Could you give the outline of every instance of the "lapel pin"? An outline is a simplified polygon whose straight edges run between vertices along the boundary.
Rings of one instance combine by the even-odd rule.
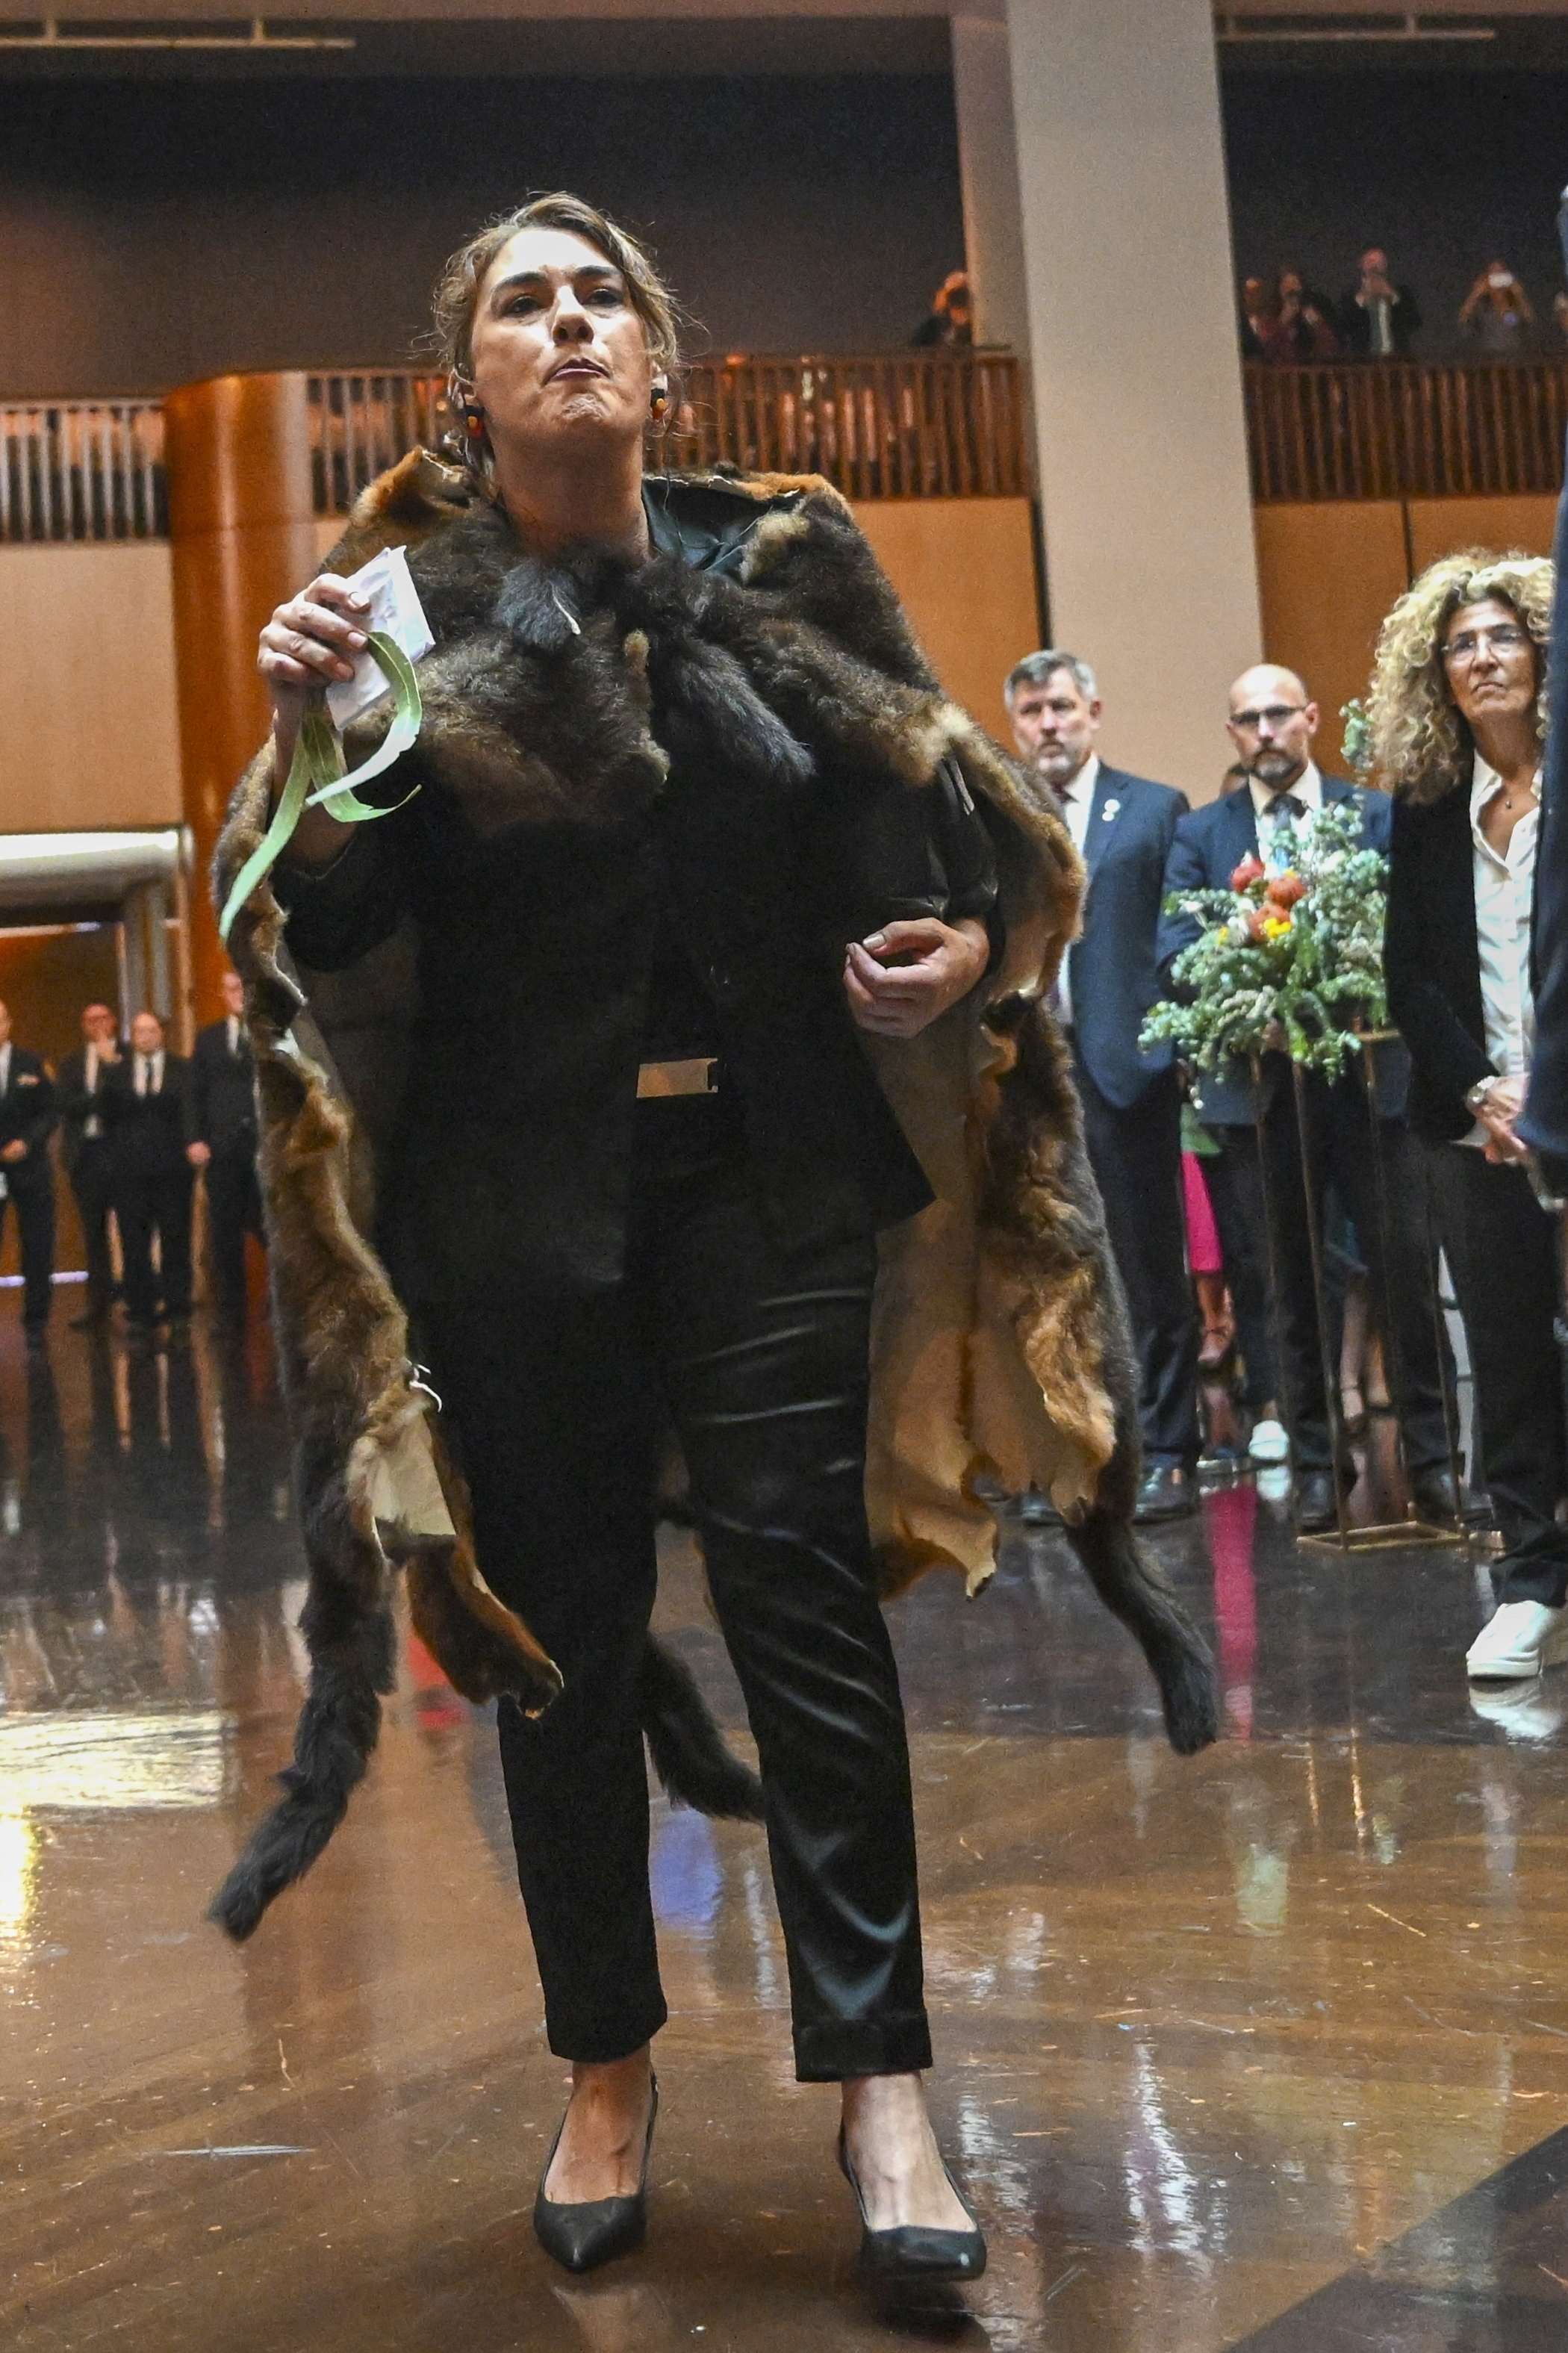
[[[1111,797],[1105,801],[1102,807],[1101,821],[1107,823],[1113,821],[1120,812],[1121,804],[1119,798]]]

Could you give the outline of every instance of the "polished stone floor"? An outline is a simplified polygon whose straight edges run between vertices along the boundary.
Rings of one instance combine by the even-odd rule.
[[[533,2243],[527,2211],[562,2099],[512,1878],[491,1735],[409,1641],[381,1753],[328,1855],[242,1952],[226,1948],[202,1912],[285,1756],[300,1685],[299,1549],[288,1514],[287,1449],[266,1347],[134,1357],[63,1332],[30,1359],[6,1320],[0,1344],[0,2327],[19,2351],[526,2353],[816,2353],[925,2342],[1014,2353],[1545,2353],[1568,2342],[1568,1671],[1477,1706],[1460,1663],[1480,1613],[1476,1567],[1454,1547],[1342,1555],[1297,1546],[1281,1506],[1237,1485],[1156,1541],[1215,1635],[1227,1737],[1186,1764],[1165,1749],[1142,1666],[1052,1535],[1017,1535],[985,1597],[931,1580],[893,1611],[913,1731],[941,2127],[990,2235],[988,2277],[935,2309],[878,2309],[857,2282],[849,2197],[831,2165],[834,2095],[791,2081],[781,1951],[758,1834],[656,1807],[655,1878],[672,2021],[658,2052],[663,2089],[647,2252],[581,2285],[553,2271]],[[739,1715],[686,1539],[670,1538],[659,1611],[733,1725]]]

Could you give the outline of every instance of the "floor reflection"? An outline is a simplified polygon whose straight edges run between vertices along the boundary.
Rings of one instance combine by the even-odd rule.
[[[563,2070],[543,2047],[490,1723],[458,1700],[407,1630],[381,1748],[328,1854],[237,1953],[204,1926],[203,1908],[286,1757],[306,1665],[295,1624],[305,1587],[288,1503],[289,1445],[265,1345],[224,1351],[198,1326],[188,1352],[132,1356],[62,1335],[39,1357],[0,1324],[0,1984],[7,1994],[0,2139],[16,2221],[0,2244],[0,2310],[23,2353],[115,2340],[144,2353],[221,2341],[235,2353],[529,2348],[660,2353],[679,2343],[771,2353],[928,2342],[1032,2353],[1327,2353],[1374,2345],[1523,2353],[1568,2342],[1568,2006],[1563,1981],[1567,1677],[1472,1697],[1461,1664],[1479,1609],[1475,1565],[1451,1548],[1345,1556],[1295,1545],[1285,1503],[1245,1482],[1207,1494],[1200,1518],[1156,1535],[1161,1557],[1215,1638],[1227,1738],[1201,1760],[1171,1757],[1143,1666],[1058,1538],[1015,1530],[985,1597],[929,1579],[890,1612],[911,1723],[942,2126],[987,2225],[993,2266],[978,2289],[919,2310],[877,2307],[853,2278],[854,2216],[832,2166],[833,2095],[792,2082],[784,1960],[759,1834],[654,1804],[650,1862],[670,2005],[648,2251],[603,2281],[564,2284],[533,2247],[526,2213],[562,2099]],[[689,1537],[664,1546],[659,1619],[733,1728],[743,1721]]]

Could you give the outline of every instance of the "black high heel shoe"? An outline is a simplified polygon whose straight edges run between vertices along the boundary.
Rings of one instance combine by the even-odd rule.
[[[647,2176],[658,2103],[658,2081],[654,2075],[639,2185],[636,2193],[590,2201],[561,2202],[547,2199],[544,2188],[565,2124],[563,2116],[540,2179],[533,2213],[533,2225],[537,2238],[547,2253],[570,2273],[583,2274],[640,2248],[646,2237]]]
[[[854,2194],[862,2221],[861,2266],[882,2281],[931,2284],[979,2279],[986,2268],[987,2253],[984,2241],[972,2210],[943,2163],[944,2175],[973,2226],[966,2232],[906,2224],[879,2231],[870,2228],[860,2188],[849,2159],[845,2131],[841,2125],[837,2143],[837,2161]]]

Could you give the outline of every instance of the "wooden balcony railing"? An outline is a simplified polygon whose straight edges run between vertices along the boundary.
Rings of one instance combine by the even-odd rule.
[[[1288,366],[1249,362],[1245,371],[1253,492],[1258,502],[1556,493],[1563,485],[1564,435],[1568,427],[1567,358],[1491,362],[1327,364]]]
[[[672,466],[704,469],[727,463],[745,470],[822,473],[854,499],[1027,496],[1031,480],[1019,364],[1010,354],[912,353],[867,358],[751,358],[700,364],[687,371],[684,398],[667,445]],[[311,376],[310,393],[316,501],[322,515],[343,512],[367,481],[418,441],[433,447],[453,427],[439,378],[412,375],[342,373]]]
[[[909,353],[872,357],[746,358],[694,365],[667,448],[672,466],[822,473],[855,500],[1028,496],[1032,483],[1022,369],[1009,353]],[[1254,497],[1265,502],[1556,492],[1562,486],[1568,387],[1568,360],[1247,366],[1245,385]],[[162,410],[151,400],[0,404],[0,544],[162,538],[167,530]],[[410,371],[321,373],[308,377],[313,503],[323,518],[342,513],[374,476],[416,445],[437,446],[452,428],[440,378]]]
[[[163,416],[157,402],[120,401],[111,403],[0,404],[0,543],[154,539],[166,534]]]

